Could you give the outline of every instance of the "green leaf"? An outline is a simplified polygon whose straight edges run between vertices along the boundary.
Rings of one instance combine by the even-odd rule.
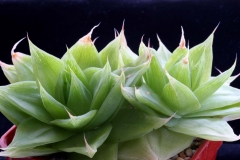
[[[78,115],[81,115],[87,113],[90,109],[91,102],[92,98],[92,96],[90,92],[78,78],[74,73],[75,72],[71,71],[71,83],[68,100],[67,105],[68,108],[72,110],[72,111]]]
[[[56,82],[58,78],[63,65],[62,61],[56,57],[53,56],[40,49],[33,44],[29,39],[29,46],[31,54],[33,67],[34,72],[36,79],[40,80],[39,81],[43,87],[50,95],[55,96],[55,90]]]
[[[198,100],[191,90],[186,86],[180,82],[175,79],[167,73],[166,73],[169,79],[169,83],[164,86],[163,91],[162,98],[167,105],[174,111],[178,113],[176,114],[183,115],[193,112],[201,107],[199,102]]]
[[[239,136],[235,135],[232,129],[228,124],[227,122],[219,118],[184,118],[186,119],[180,118],[182,119],[178,119],[176,124],[173,126],[167,128],[175,132],[181,133],[195,137],[203,138],[203,139],[215,141],[234,141],[239,140]]]
[[[20,148],[5,150],[7,151],[0,152],[0,156],[15,158],[22,158],[31,157],[42,156],[51,154],[59,152],[59,151],[56,150],[49,147],[41,146],[39,147],[34,148],[18,149]]]
[[[143,104],[138,101],[135,95],[135,89],[131,87],[122,87],[121,89],[122,93],[125,98],[132,106],[132,107],[142,111],[143,112],[150,115],[155,116],[157,115],[154,110],[147,106]]]
[[[0,61],[0,65],[6,78],[7,78],[10,83],[20,82],[19,81],[19,79],[17,74],[16,69],[13,65],[9,65]]]
[[[170,70],[172,66],[178,62],[184,57],[185,57],[187,53],[187,49],[185,48],[179,48],[178,46],[178,48],[174,50],[171,56],[168,60],[165,65],[166,70],[170,71],[168,70]]]
[[[87,156],[75,153],[70,153],[68,158],[71,160],[105,160],[107,158],[110,160],[119,160],[117,159],[118,145],[116,144],[112,144],[104,143],[104,144],[100,146],[96,154],[91,158],[87,157]]]
[[[194,137],[179,133],[171,131],[164,127],[162,127],[158,129],[153,131],[146,135],[147,140],[153,151],[158,157],[158,159],[168,159],[171,157],[176,155],[185,149],[190,146],[194,138]]]
[[[209,97],[205,99],[205,100],[201,102],[201,107],[197,112],[213,109],[221,108],[223,107],[237,103],[239,103],[240,101],[239,96],[240,98],[240,90],[236,88],[230,86],[224,85],[223,85],[214,93]]]
[[[179,133],[173,132],[163,127],[160,128],[151,132],[145,136],[140,138],[121,143],[119,144],[119,148],[118,159],[121,160],[132,159],[163,160],[169,159],[171,157],[177,154],[189,146],[190,146],[193,140],[193,137],[189,136]]]
[[[51,115],[54,119],[59,119],[68,118],[68,115],[64,105],[59,102],[53,98],[50,94],[47,93],[45,89],[41,86],[41,84],[39,84],[40,86],[40,93],[43,104],[45,108]]]
[[[178,62],[173,66],[171,68],[169,71],[169,74],[177,80],[186,86],[191,89],[191,74],[189,66],[188,57],[188,53],[187,56],[183,58],[183,59]]]
[[[192,113],[188,115],[184,116],[185,117],[223,117],[240,114],[240,103],[239,103],[232,105],[223,107],[221,108],[208,110],[194,113]]]
[[[169,118],[160,118],[156,116],[150,116],[140,111],[129,108],[121,108],[118,113],[112,121],[111,123],[113,126],[113,128],[109,136],[108,141],[111,142],[120,142],[127,141],[133,139],[138,138],[150,132],[155,129],[159,128],[169,121]]]
[[[202,56],[203,56],[204,59],[203,59],[201,64],[198,65],[204,65],[204,72],[201,73],[201,79],[202,83],[208,81],[211,75],[212,68],[212,64],[213,56],[212,51],[213,35],[214,31],[204,42],[190,49],[190,52],[189,59],[191,71],[195,65],[196,64],[198,63]],[[199,69],[203,69],[201,66]],[[204,53],[204,57],[203,55]]]
[[[32,81],[24,81],[16,83],[6,86],[1,90],[4,95],[3,95],[8,101],[27,114],[43,122],[48,123],[52,120],[52,117],[51,116],[45,109],[40,96],[39,90],[36,84],[36,82]]]
[[[54,126],[49,125],[39,121],[33,118],[29,118],[19,125],[16,131],[16,133],[12,141],[6,149],[5,147],[6,150],[13,149],[24,149],[33,148],[47,144],[50,144],[56,142],[61,141],[73,135],[73,133],[59,128]]]
[[[121,89],[120,85],[125,83],[125,77],[123,73],[118,79],[118,80],[109,92],[105,99],[104,100],[96,115],[87,127],[88,128],[92,128],[98,126],[106,121],[112,116],[113,116],[114,112],[120,109],[121,105],[123,104],[124,98],[121,93]]]
[[[92,28],[92,29],[89,33],[78,40],[69,50],[69,51],[73,56],[77,63],[80,67],[83,70],[90,67],[102,67],[102,64],[97,50],[94,44],[91,39],[91,35],[93,31],[93,29],[97,27],[98,26],[96,26]],[[67,54],[66,54],[62,57],[63,61],[65,59]]]
[[[90,85],[92,88],[93,97],[91,105],[91,110],[96,109],[98,110],[102,104],[109,91],[111,84],[110,85],[111,77],[111,68],[109,64],[110,63],[106,63],[105,67],[99,71],[95,73],[90,81]]]
[[[124,142],[119,144],[118,159],[119,160],[126,160],[130,159],[139,160],[158,160],[158,158],[156,154],[152,151],[151,147],[148,142],[145,136],[137,139],[136,139]]]
[[[195,90],[194,93],[200,102],[201,102],[205,99],[211,95],[221,87],[228,79],[232,73],[235,67],[236,63],[236,61],[235,61],[232,67],[226,71],[222,73],[218,76],[204,83]]]
[[[0,112],[10,121],[15,125],[19,125],[22,122],[28,118],[29,118],[29,115],[28,115],[22,111],[17,107],[11,103],[6,99],[1,91],[1,87],[0,89]]]
[[[118,68],[119,62],[119,55],[120,43],[120,39],[121,37],[119,36],[117,37],[112,41],[104,48],[101,50],[99,54],[102,62],[102,64],[106,64],[107,62],[108,61],[111,67],[111,70],[116,70]]]
[[[97,150],[104,142],[107,138],[112,128],[113,127],[109,124],[107,125],[105,125],[93,130],[87,131],[84,133],[78,133],[71,137],[63,141],[53,144],[53,148],[54,148],[61,151],[68,152],[74,152],[85,155],[91,158],[92,158],[97,151]],[[89,151],[90,147],[92,151],[92,152]]]
[[[12,54],[12,60],[17,73],[17,77],[18,76],[20,81],[35,81],[35,78],[33,72],[32,60],[31,56],[17,52],[16,54],[15,52],[13,56]]]
[[[88,80],[85,75],[83,71],[78,65],[72,54],[68,51],[67,50],[66,56],[65,63],[74,73],[78,78],[85,86],[89,87],[89,83]]]
[[[97,112],[96,110],[91,110],[93,111],[90,111],[83,115],[79,116],[74,116],[70,115],[70,119],[58,119],[51,121],[51,124],[53,124],[62,128],[69,130],[79,130],[86,126],[89,122],[93,119]]]
[[[156,56],[158,55],[153,55],[150,65],[150,66],[146,72],[144,76],[144,78],[148,86],[154,90],[160,97],[162,94],[162,92],[163,88],[167,82],[168,81],[161,64],[157,59]]]
[[[156,55],[158,56],[161,63],[162,67],[164,67],[166,63],[170,58],[172,54],[165,46],[162,42],[158,36],[157,34],[157,36],[159,43],[159,47],[157,51],[157,54]]]
[[[160,113],[164,114],[168,116],[172,116],[174,113],[159,97],[152,89],[145,84],[142,85],[142,86],[135,90],[135,95],[138,101],[148,106],[154,110],[159,112]],[[177,115],[175,115],[175,117],[180,117]]]

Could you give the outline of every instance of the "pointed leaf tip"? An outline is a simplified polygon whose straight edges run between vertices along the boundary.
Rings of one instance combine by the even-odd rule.
[[[125,18],[123,21],[122,27],[122,31],[124,31],[125,22]]]
[[[212,34],[214,34],[220,24],[220,22],[219,22],[213,31]]]
[[[181,39],[179,44],[179,48],[182,49],[186,48],[185,43],[186,43],[185,40],[183,27],[181,25],[182,34]]]
[[[88,143],[85,136],[85,132],[84,135],[84,140],[87,150],[89,157],[92,158],[96,152],[97,150],[92,148]]]
[[[80,38],[79,42],[86,43],[92,43],[91,36],[94,29],[100,25],[100,22],[99,24],[93,27],[88,34],[81,38]]]
[[[26,38],[27,37],[25,37],[21,39],[17,42],[16,42],[12,48],[11,53],[12,57],[15,58],[17,54],[16,53],[18,52],[14,52],[14,51],[20,42]]]

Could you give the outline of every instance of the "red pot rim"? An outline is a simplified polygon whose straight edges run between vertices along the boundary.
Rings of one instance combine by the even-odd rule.
[[[221,146],[223,142],[221,141],[211,141],[205,140],[197,150],[197,151],[191,159],[192,160],[215,160],[216,158],[217,152],[220,147]],[[17,127],[14,125],[1,137],[0,142],[0,147],[4,148],[8,146],[11,142],[15,134],[16,130]],[[20,158],[11,158],[7,157],[6,160],[47,160],[47,158],[45,157]]]

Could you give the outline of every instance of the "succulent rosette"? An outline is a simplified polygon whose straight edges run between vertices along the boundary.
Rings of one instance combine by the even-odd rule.
[[[98,160],[108,159],[113,160],[146,159],[155,159],[166,160],[189,146],[195,137],[216,141],[234,141],[240,139],[233,132],[227,121],[239,118],[240,112],[240,90],[229,85],[237,76],[231,77],[235,64],[228,70],[215,77],[211,77],[212,63],[212,49],[213,33],[202,43],[190,49],[185,47],[185,40],[183,34],[178,48],[172,54],[158,38],[160,46],[158,50],[148,47],[141,41],[138,56],[131,51],[124,36],[124,26],[119,34],[115,29],[115,38],[104,48],[99,53],[90,37],[96,25],[88,34],[84,36],[65,53],[62,58],[58,58],[45,52],[37,47],[28,39],[31,54],[29,55],[14,51],[21,40],[14,45],[11,53],[13,65],[9,65],[1,62],[2,70],[11,84],[4,86],[0,86],[0,110],[17,128],[13,141],[6,148],[2,148],[3,152],[0,152],[0,156],[17,157],[17,158],[47,155],[64,151],[68,160],[85,160],[89,159]]]

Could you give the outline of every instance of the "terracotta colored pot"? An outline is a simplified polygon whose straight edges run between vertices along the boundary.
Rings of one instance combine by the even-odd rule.
[[[191,159],[192,160],[215,160],[216,158],[217,152],[220,147],[222,144],[222,142],[216,141],[204,141],[202,145],[201,145],[197,151]],[[1,137],[0,142],[0,146],[3,148],[8,146],[8,144],[10,144],[15,134],[16,128],[16,126],[13,126]],[[37,157],[19,158],[11,158],[7,157],[6,160],[48,160],[48,157]]]

